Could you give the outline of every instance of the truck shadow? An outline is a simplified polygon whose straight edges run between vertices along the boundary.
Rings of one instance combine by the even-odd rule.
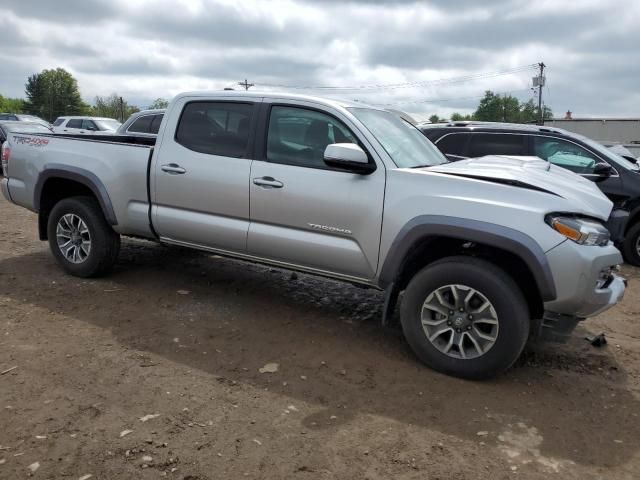
[[[640,422],[631,419],[632,412],[640,412],[640,403],[626,387],[626,373],[605,350],[596,352],[583,342],[527,354],[509,373],[489,382],[468,382],[437,374],[418,363],[399,334],[379,327],[383,294],[335,282],[202,254],[135,241],[125,241],[118,267],[111,277],[87,281],[63,275],[46,250],[0,260],[0,285],[3,294],[17,302],[30,304],[107,329],[124,345],[212,374],[212,381],[248,384],[324,407],[302,421],[307,429],[321,429],[351,420],[355,414],[382,415],[406,424],[420,425],[462,438],[477,440],[477,432],[487,430],[498,435],[513,423],[535,428],[542,439],[538,449],[547,456],[600,467],[612,467],[629,461],[637,452],[640,435]],[[260,374],[258,369],[271,361],[280,365],[277,374]],[[20,275],[29,275],[31,282],[28,287],[11,280]]]

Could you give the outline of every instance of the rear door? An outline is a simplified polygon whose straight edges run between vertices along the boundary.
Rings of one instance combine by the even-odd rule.
[[[158,234],[164,241],[238,253],[246,252],[247,235],[249,222],[249,182],[253,133],[256,120],[256,107],[261,99],[226,99],[222,101],[203,100],[197,97],[185,98],[177,101],[175,107],[178,112],[170,116],[152,165],[154,182],[152,192],[154,226]]]
[[[251,222],[249,232],[248,251],[252,255],[289,265],[360,279],[371,279],[375,274],[377,266],[385,184],[385,168],[379,161],[377,171],[369,175],[361,175],[332,169],[324,163],[323,156],[326,145],[333,143],[358,143],[367,151],[373,151],[350,121],[338,112],[319,111],[313,103],[299,102],[270,104],[265,100],[261,122],[257,160],[253,162],[251,173]],[[370,162],[377,161],[370,155]]]

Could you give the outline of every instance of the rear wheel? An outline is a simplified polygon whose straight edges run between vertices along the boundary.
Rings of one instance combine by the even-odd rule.
[[[530,321],[528,306],[522,293],[511,277],[499,268],[487,261],[470,257],[450,257],[429,265],[416,274],[407,287],[401,307],[401,322],[406,339],[418,357],[427,365],[444,373],[468,379],[479,379],[492,377],[509,368],[520,355],[528,338]]]
[[[81,277],[93,277],[106,274],[111,270],[117,258],[120,246],[120,238],[107,222],[95,198],[82,196],[64,199],[56,204],[49,215],[47,229],[50,248],[55,258],[65,271],[73,275]]]
[[[628,263],[635,266],[640,266],[640,222],[638,222],[627,231],[625,235],[622,247],[624,259]]]

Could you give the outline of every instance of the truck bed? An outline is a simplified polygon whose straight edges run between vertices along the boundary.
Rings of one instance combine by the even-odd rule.
[[[64,173],[64,178],[71,180],[75,176],[92,181],[91,189],[101,194],[101,202],[110,203],[111,218],[107,218],[119,234],[153,237],[149,219],[149,191],[148,174],[156,139],[127,136],[97,135],[27,134],[13,133],[8,136],[11,152],[8,170],[9,174],[8,190],[13,201],[33,211],[39,211],[39,198],[49,179]]]

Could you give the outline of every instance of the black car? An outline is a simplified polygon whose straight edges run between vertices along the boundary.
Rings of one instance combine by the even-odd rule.
[[[622,157],[600,144],[583,136],[557,128],[533,125],[492,123],[488,122],[453,122],[445,124],[422,124],[417,127],[452,161],[489,155],[535,156],[572,171],[596,183],[607,197],[614,202],[615,216],[611,218],[609,227],[612,231],[612,237],[621,239],[618,243],[627,262],[640,267],[640,168],[633,160]]]

